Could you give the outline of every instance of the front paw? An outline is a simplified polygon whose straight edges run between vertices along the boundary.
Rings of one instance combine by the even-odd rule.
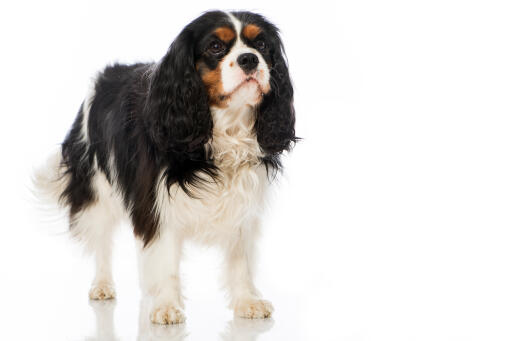
[[[112,283],[106,282],[100,282],[98,283],[94,283],[91,288],[89,292],[89,298],[93,300],[104,300],[111,299],[115,298],[115,291]]]
[[[272,304],[268,301],[260,299],[249,298],[240,300],[235,304],[234,311],[235,315],[239,317],[253,319],[269,318],[272,314],[274,310]]]
[[[151,322],[159,324],[175,324],[182,323],[186,320],[184,314],[182,310],[172,305],[164,305],[157,307],[152,311],[151,316]]]

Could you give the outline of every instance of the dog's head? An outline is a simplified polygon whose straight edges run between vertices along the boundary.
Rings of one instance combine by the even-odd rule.
[[[168,52],[156,66],[150,77],[149,91],[145,107],[149,135],[159,150],[183,153],[202,153],[202,149],[211,137],[213,124],[210,109],[215,108],[235,108],[249,106],[254,108],[255,118],[254,127],[259,145],[271,164],[273,158],[285,150],[289,150],[296,139],[294,129],[295,118],[293,104],[293,91],[281,41],[277,28],[260,15],[248,12],[237,12],[227,13],[213,10],[204,14],[186,26],[169,48]]]

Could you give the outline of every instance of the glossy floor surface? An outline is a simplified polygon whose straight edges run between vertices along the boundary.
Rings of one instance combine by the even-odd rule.
[[[423,341],[511,340],[511,43],[511,2],[447,0],[415,1],[388,0],[291,2],[268,0],[246,3],[235,0],[158,1],[5,1],[0,4],[1,60],[0,91],[0,340],[198,340]],[[253,321],[234,319],[219,284],[222,263],[216,250],[188,244],[182,268],[187,321],[183,325],[166,327],[150,325],[146,303],[140,295],[134,244],[128,225],[119,230],[114,253],[114,277],[118,299],[110,302],[89,302],[87,294],[92,277],[91,261],[65,236],[66,222],[36,208],[29,192],[31,170],[61,142],[70,126],[94,74],[108,63],[148,61],[160,58],[179,31],[196,16],[211,7],[253,9],[271,18],[281,29],[295,88],[296,134],[304,138],[284,161],[285,173],[275,185],[261,240],[256,284],[265,297],[273,303],[276,312],[271,320]]]

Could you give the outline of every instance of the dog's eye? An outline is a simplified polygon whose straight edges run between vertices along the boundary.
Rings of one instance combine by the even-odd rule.
[[[224,44],[217,40],[215,40],[210,43],[208,47],[208,51],[213,54],[217,55],[223,53],[225,50],[225,44]]]
[[[266,49],[266,45],[264,41],[262,40],[257,40],[254,44],[256,48],[260,51],[264,51]]]

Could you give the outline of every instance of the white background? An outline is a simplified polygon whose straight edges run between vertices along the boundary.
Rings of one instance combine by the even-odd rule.
[[[1,62],[0,167],[1,223],[0,339],[7,340],[387,340],[510,340],[511,331],[511,12],[508,1],[353,1],[349,2],[195,1],[39,1],[2,3],[0,10]],[[277,309],[272,320],[255,322],[233,319],[218,284],[220,262],[215,251],[189,246],[183,268],[188,321],[183,327],[150,326],[138,288],[135,252],[129,228],[124,227],[116,243],[115,272],[118,300],[104,304],[89,304],[87,293],[92,274],[91,264],[65,236],[65,220],[52,220],[52,224],[40,223],[48,217],[35,209],[28,190],[30,170],[62,141],[75,116],[92,76],[107,63],[159,60],[182,27],[206,9],[250,9],[264,14],[281,28],[296,90],[297,134],[304,138],[285,161],[286,171],[275,190],[275,199],[265,220],[265,231],[261,245],[258,281],[261,290]]]

